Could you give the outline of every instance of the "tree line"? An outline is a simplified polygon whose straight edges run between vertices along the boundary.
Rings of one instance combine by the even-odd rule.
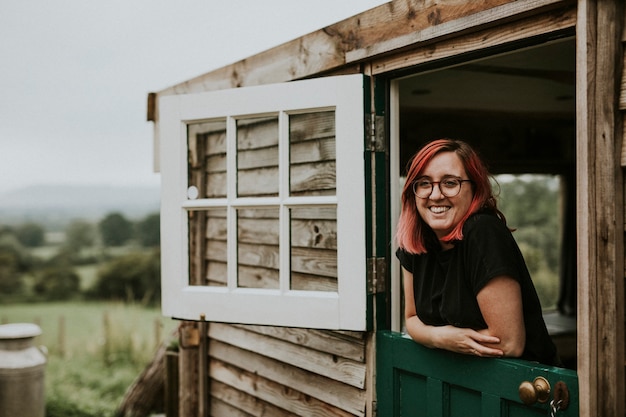
[[[55,247],[52,256],[39,256],[37,249],[48,245],[45,228],[36,223],[30,222],[15,226],[0,226],[0,302],[8,300],[58,300],[80,297],[96,299],[116,299],[155,303],[160,300],[160,215],[155,213],[133,222],[120,213],[109,213],[98,222],[92,223],[80,220],[73,221],[64,229],[65,239]],[[558,297],[561,237],[562,228],[559,177],[541,176],[527,176],[498,181],[495,185],[499,199],[499,206],[506,216],[509,226],[515,228],[514,236],[520,245],[544,307],[554,307]],[[86,287],[80,283],[85,281],[80,272],[82,267],[97,265],[96,279]]]
[[[64,238],[57,242],[47,242],[47,231],[42,225],[31,221],[14,226],[0,225],[0,301],[44,301],[78,299],[111,299],[142,302],[147,304],[158,302],[160,297],[160,215],[154,212],[137,221],[131,221],[118,211],[105,215],[98,223],[74,219],[64,230]],[[85,271],[90,271],[95,277],[85,278]]]

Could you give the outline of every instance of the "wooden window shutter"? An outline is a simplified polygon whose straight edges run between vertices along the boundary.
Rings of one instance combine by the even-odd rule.
[[[166,96],[160,99],[162,200],[162,306],[165,315],[181,319],[259,324],[328,329],[366,330],[366,300],[364,130],[363,117],[365,78],[359,74],[194,94]]]

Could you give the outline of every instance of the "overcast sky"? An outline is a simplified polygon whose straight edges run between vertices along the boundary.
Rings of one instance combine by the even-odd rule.
[[[148,92],[157,91],[283,43],[386,2],[381,0],[98,0],[0,0],[0,193],[31,185],[54,184],[159,185],[159,175],[152,172],[152,124],[146,121],[146,99]]]

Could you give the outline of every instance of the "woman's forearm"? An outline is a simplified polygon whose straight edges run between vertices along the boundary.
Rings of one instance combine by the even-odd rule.
[[[441,326],[432,326],[424,324],[416,315],[405,318],[407,331],[413,340],[429,348],[437,348],[465,354],[488,357],[501,357],[505,354],[498,346],[500,341],[497,337],[486,334],[482,334],[472,329],[455,327],[451,325]]]

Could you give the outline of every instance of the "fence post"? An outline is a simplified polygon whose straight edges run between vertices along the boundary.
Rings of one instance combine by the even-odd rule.
[[[64,315],[60,315],[58,323],[58,345],[59,355],[61,358],[65,358],[66,352],[66,326],[65,319]]]

